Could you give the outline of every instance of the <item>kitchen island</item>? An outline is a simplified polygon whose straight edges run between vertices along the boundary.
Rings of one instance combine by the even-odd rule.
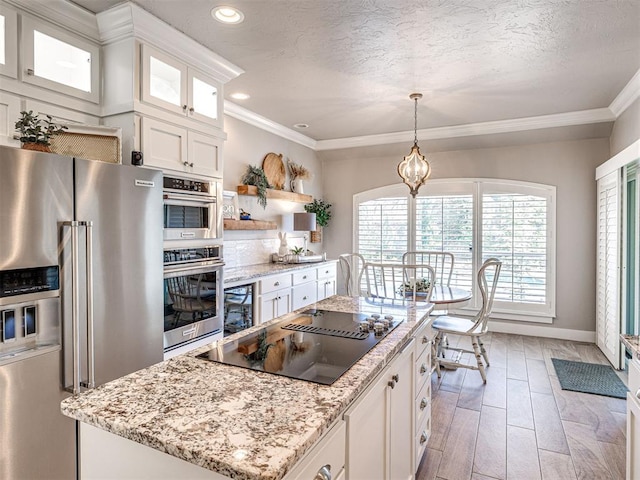
[[[353,402],[385,368],[428,323],[432,305],[382,306],[364,298],[334,296],[316,304],[312,308],[351,313],[390,314],[403,319],[382,341],[330,386],[206,361],[195,357],[209,350],[210,345],[131,374],[90,391],[67,399],[62,404],[62,413],[85,424],[172,456],[209,471],[211,478],[221,478],[214,474],[237,479],[282,479],[336,422],[340,420]],[[263,325],[227,337],[222,343],[236,342],[249,332],[260,329]],[[112,464],[118,463],[119,459],[105,452]]]

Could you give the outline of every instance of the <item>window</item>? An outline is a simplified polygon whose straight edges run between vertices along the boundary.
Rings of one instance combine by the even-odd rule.
[[[96,103],[99,103],[99,46],[77,37],[52,25],[43,23],[33,19],[24,17],[22,29],[23,59],[26,73],[21,80],[25,82]]]
[[[425,185],[416,199],[411,198],[406,188],[395,185],[357,194],[354,198],[356,232],[355,249],[369,261],[400,262],[405,250],[434,250],[451,252],[456,256],[451,286],[475,290],[475,274],[484,260],[493,257],[499,258],[503,265],[494,304],[494,314],[500,318],[550,323],[555,314],[555,187],[524,182],[483,179],[457,179],[453,180],[432,180]],[[481,303],[477,291],[469,308],[478,309]]]

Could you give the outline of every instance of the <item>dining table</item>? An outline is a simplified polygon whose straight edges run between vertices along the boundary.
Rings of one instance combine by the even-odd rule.
[[[443,310],[447,311],[450,307],[455,305],[457,307],[466,305],[472,297],[472,291],[461,288],[448,286],[444,285],[439,285],[435,284],[432,291],[430,302],[436,305],[436,310]]]

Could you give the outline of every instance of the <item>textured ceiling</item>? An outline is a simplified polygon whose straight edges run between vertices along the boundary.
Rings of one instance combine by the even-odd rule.
[[[425,95],[419,106],[418,129],[518,118],[607,107],[640,68],[640,0],[200,0],[134,0],[140,6],[244,69],[245,73],[226,84],[225,96],[238,90],[252,95],[248,101],[231,101],[290,128],[298,122],[311,125],[300,133],[321,140],[413,130],[413,106],[407,95],[415,90]],[[210,18],[212,6],[229,3],[245,13],[245,21],[237,26],[223,25]],[[121,2],[117,0],[74,0],[78,4],[96,13]]]

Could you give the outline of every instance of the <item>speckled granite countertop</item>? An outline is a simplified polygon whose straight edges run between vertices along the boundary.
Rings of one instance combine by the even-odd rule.
[[[630,349],[633,355],[636,359],[640,360],[640,336],[634,335],[620,335],[620,339],[625,346]]]
[[[320,266],[332,263],[336,263],[336,260],[331,260],[320,262],[294,264],[280,263],[269,263],[252,265],[240,267],[224,268],[224,284],[234,283],[247,280],[258,279],[259,277],[291,271]]]
[[[422,322],[426,321],[433,306],[384,308],[372,305],[363,298],[335,296],[306,307],[357,313],[388,313],[406,319],[374,348],[332,385],[328,386],[201,360],[193,357],[210,349],[210,345],[152,366],[63,401],[61,408],[65,415],[235,479],[251,480],[280,479],[292,468],[401,348]],[[262,327],[253,327],[226,338],[224,342],[236,341],[248,332]]]

